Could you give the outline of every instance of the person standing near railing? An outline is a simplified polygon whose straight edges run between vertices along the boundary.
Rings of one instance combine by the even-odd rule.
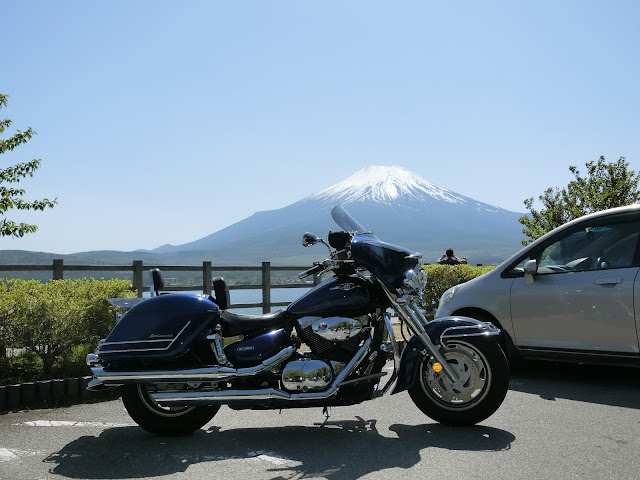
[[[452,248],[448,248],[442,257],[438,260],[438,264],[447,265],[457,265],[462,263],[466,263],[466,259],[460,259],[454,255],[454,252]]]

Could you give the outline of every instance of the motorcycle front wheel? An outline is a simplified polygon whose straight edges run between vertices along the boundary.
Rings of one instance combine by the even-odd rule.
[[[162,436],[176,436],[189,434],[199,429],[210,421],[221,407],[215,406],[163,407],[157,404],[151,396],[150,392],[160,391],[162,386],[137,384],[122,386],[122,400],[127,411],[131,417],[139,426],[148,431]]]
[[[508,390],[510,373],[508,363],[504,354],[498,343],[492,338],[478,337],[450,340],[440,351],[459,378],[454,383],[432,357],[426,356],[421,362],[415,383],[409,390],[410,397],[422,412],[432,419],[443,424],[454,425],[472,425],[484,420],[494,413],[502,403]]]

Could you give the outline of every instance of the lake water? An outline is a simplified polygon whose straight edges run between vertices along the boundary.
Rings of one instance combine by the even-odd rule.
[[[292,302],[310,290],[310,288],[303,288],[285,289],[271,288],[271,302]],[[258,303],[262,302],[262,290],[230,290],[230,299],[232,304],[253,303]],[[262,307],[250,308],[229,309],[234,313],[255,314],[262,314]],[[273,312],[285,307],[272,307]]]
[[[272,287],[271,292],[271,302],[292,302],[310,290],[310,288],[291,288],[281,289]],[[230,290],[230,299],[232,304],[258,303],[262,303],[262,290],[257,289],[255,290]],[[254,308],[234,308],[230,309],[231,312],[245,314],[262,314],[262,307]],[[285,307],[272,307],[273,312]],[[185,293],[202,294],[200,291],[185,292]],[[148,297],[149,293],[145,292],[142,297]]]

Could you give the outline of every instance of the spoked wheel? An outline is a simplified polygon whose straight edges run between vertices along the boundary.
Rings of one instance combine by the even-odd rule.
[[[122,400],[127,411],[133,420],[141,427],[150,432],[161,435],[170,436],[185,435],[199,429],[211,420],[219,410],[220,406],[194,406],[162,407],[152,398],[150,394],[167,389],[175,390],[175,385],[147,385],[140,384],[123,386]]]
[[[496,411],[504,399],[509,386],[509,367],[503,351],[494,339],[482,337],[468,337],[460,340],[450,340],[441,351],[451,368],[456,372],[458,380],[454,383],[432,357],[425,357],[421,363],[416,381],[409,391],[412,400],[427,416],[443,424],[456,425],[471,425],[486,419]]]

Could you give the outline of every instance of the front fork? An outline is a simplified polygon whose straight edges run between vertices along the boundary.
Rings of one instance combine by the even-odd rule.
[[[456,372],[447,361],[438,346],[434,345],[423,326],[428,322],[422,313],[414,303],[409,303],[405,305],[398,305],[396,309],[397,314],[409,325],[409,327],[420,340],[426,349],[426,353],[430,354],[442,367],[444,372],[454,384],[458,382],[459,378]]]
[[[442,367],[444,372],[453,383],[457,383],[459,379],[458,375],[445,358],[438,347],[431,340],[424,327],[428,322],[420,310],[415,304],[411,298],[406,296],[395,298],[387,288],[381,283],[380,283],[391,303],[393,308],[401,319],[408,325],[410,329],[419,339],[425,348],[426,352],[432,356]]]

